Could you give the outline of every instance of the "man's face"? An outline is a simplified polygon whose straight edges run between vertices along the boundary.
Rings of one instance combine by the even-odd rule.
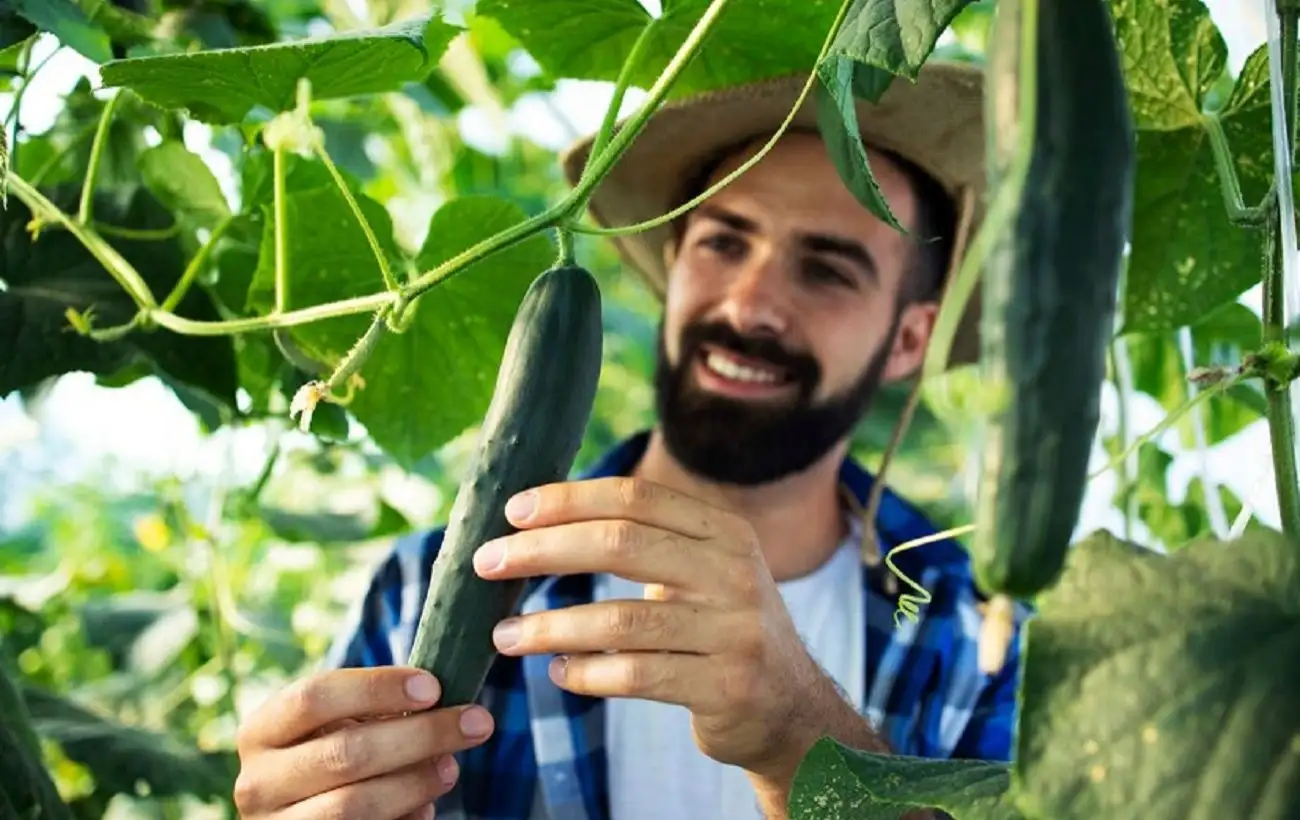
[[[906,375],[920,364],[934,316],[934,305],[897,306],[899,290],[913,263],[913,241],[871,215],[844,186],[817,136],[793,133],[784,137],[759,163],[691,213],[670,270],[656,377],[658,416],[670,452],[690,470],[719,482],[760,484],[806,468],[847,438],[880,383]],[[906,177],[884,157],[870,153],[872,172],[902,225],[913,226],[914,196]],[[713,177],[719,179],[753,154],[758,143],[725,164]]]

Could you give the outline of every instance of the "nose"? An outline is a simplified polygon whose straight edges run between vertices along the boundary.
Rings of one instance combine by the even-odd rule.
[[[791,303],[786,288],[779,255],[774,253],[752,254],[743,265],[736,267],[728,282],[719,307],[721,315],[739,332],[746,335],[784,335],[789,328]]]

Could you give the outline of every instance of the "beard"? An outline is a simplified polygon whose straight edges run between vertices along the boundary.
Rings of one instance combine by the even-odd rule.
[[[767,483],[804,470],[821,458],[853,429],[867,409],[880,384],[885,363],[900,321],[896,310],[887,337],[853,385],[827,399],[813,399],[823,374],[817,360],[808,354],[788,350],[770,337],[743,337],[725,323],[700,323],[687,326],[682,334],[680,359],[676,367],[668,363],[664,326],[660,324],[655,378],[656,406],[665,445],[674,458],[697,475],[723,484],[752,485]],[[778,367],[796,390],[795,398],[776,401],[747,401],[709,393],[694,385],[690,376],[706,344]]]

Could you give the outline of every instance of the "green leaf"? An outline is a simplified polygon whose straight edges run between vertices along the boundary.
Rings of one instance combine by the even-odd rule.
[[[406,468],[481,420],[488,406],[515,312],[529,284],[554,262],[555,251],[545,237],[540,235],[479,261],[417,301],[415,318],[403,335],[385,334],[361,373],[367,384],[348,407],[380,446]],[[485,196],[451,199],[433,215],[426,242],[418,257],[418,268],[428,270],[489,237],[526,219],[524,211],[508,200]]]
[[[435,17],[423,17],[372,30],[350,31],[265,45],[133,58],[109,63],[100,71],[105,86],[127,86],[150,102],[171,109],[187,108],[192,116],[205,122],[219,124],[241,121],[256,105],[278,113],[295,107],[297,82],[304,78],[310,81],[313,100],[321,100],[399,90],[405,83],[422,79],[460,29]]]
[[[73,0],[3,0],[3,5],[15,7],[18,14],[38,27],[55,35],[62,44],[76,51],[91,61],[102,63],[112,59],[111,43],[108,34],[94,24]]]
[[[813,745],[797,771],[788,806],[790,820],[896,820],[915,808],[940,808],[959,820],[1024,820],[1024,816],[1012,806],[1009,767],[1004,763],[973,760],[936,760],[905,756],[875,754],[852,749],[829,738],[823,738]]]
[[[883,222],[903,231],[874,179],[860,131],[856,107],[857,98],[875,102],[887,90],[895,75],[915,79],[939,37],[970,0],[927,0],[900,4],[898,0],[854,0],[824,60],[817,65],[818,83],[814,90],[818,125],[839,174],[857,199]]]
[[[929,57],[938,39],[971,0],[854,0],[828,52],[827,59],[845,59],[878,69],[883,73],[915,79],[920,69]]]
[[[145,185],[169,208],[187,213],[201,225],[211,228],[230,214],[229,206],[217,180],[205,162],[196,154],[177,141],[167,141],[145,151],[138,159],[139,168]]]
[[[1016,771],[1018,799],[1029,815],[1152,820],[1206,820],[1231,817],[1271,820],[1300,816],[1300,598],[1300,548],[1274,531],[1258,530],[1230,543],[1203,538],[1167,555],[1143,549],[1099,531],[1078,544],[1057,587],[1038,599],[1039,612],[1028,626]]]
[[[4,241],[0,278],[7,287],[0,291],[0,396],[36,385],[47,378],[78,371],[107,376],[133,364],[146,363],[159,375],[165,375],[229,407],[235,407],[236,367],[230,338],[182,336],[164,330],[134,331],[116,342],[99,342],[72,331],[64,312],[70,307],[82,312],[93,308],[94,325],[104,328],[129,322],[137,308],[123,289],[71,233],[47,226],[34,243],[28,230],[31,213],[22,202],[11,198],[7,209],[0,209],[0,235]],[[135,267],[160,301],[184,273],[186,262],[177,240],[135,240],[109,235],[104,239]],[[144,189],[99,189],[94,200],[97,220],[135,230],[159,230],[170,226],[174,217]],[[221,319],[209,297],[199,288],[191,288],[176,308],[178,315],[197,320]],[[45,192],[56,207],[76,213],[81,186],[68,186]]]
[[[37,28],[28,20],[18,14],[15,10],[6,7],[0,2],[0,49],[9,49],[27,41],[38,33]]]
[[[1123,299],[1124,333],[1180,327],[1229,302],[1261,280],[1260,234],[1230,223],[1206,128],[1210,95],[1223,74],[1227,53],[1224,41],[1200,0],[1171,0],[1167,4],[1137,0],[1111,0],[1130,99],[1137,127],[1138,177],[1136,181],[1132,253]],[[1246,206],[1258,204],[1266,192],[1272,168],[1271,129],[1267,49],[1263,45],[1248,58],[1225,107],[1219,113],[1236,165]]]
[[[36,733],[58,743],[68,758],[86,767],[94,777],[97,788],[111,794],[136,795],[139,782],[147,784],[151,796],[155,798],[191,794],[201,799],[227,798],[234,783],[231,774],[237,764],[231,752],[205,752],[165,735],[122,724],[94,712],[68,699],[41,689],[28,686],[23,691]]]
[[[858,200],[875,216],[896,229],[903,229],[875,181],[860,132],[855,97],[876,100],[888,84],[888,76],[879,70],[844,58],[831,58],[819,65],[817,71],[819,80],[814,89],[818,128],[827,146],[827,150],[841,179]]]
[[[497,19],[503,28],[517,39],[547,72],[559,78],[615,81],[628,54],[646,24],[654,26],[639,66],[632,74],[632,84],[645,89],[653,85],[709,5],[708,0],[662,0],[663,14],[653,19],[637,0],[479,0],[476,13]],[[733,2],[716,23],[705,45],[671,88],[669,98],[811,69],[840,6],[839,0],[802,0],[796,3],[772,2]]]

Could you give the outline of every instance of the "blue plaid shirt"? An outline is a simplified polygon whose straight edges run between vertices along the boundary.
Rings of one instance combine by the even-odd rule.
[[[981,598],[974,587],[965,550],[955,541],[939,541],[899,553],[893,563],[932,594],[931,604],[922,607],[918,621],[903,620],[895,629],[896,594],[885,580],[888,568],[864,565],[866,669],[865,713],[896,753],[933,758],[1010,759],[1015,725],[1020,638],[1027,609],[1018,610],[1017,632],[1002,672],[993,678],[980,673],[976,662]],[[497,657],[479,701],[495,716],[496,729],[489,741],[458,756],[462,771],[458,785],[437,803],[438,818],[470,820],[609,820],[608,774],[604,740],[603,699],[572,694],[557,688],[546,675],[550,656]],[[375,666],[406,662],[444,530],[403,537],[376,570],[363,599],[353,611],[349,627],[325,656],[326,668]],[[533,579],[525,590],[520,609],[526,613],[592,602],[595,578],[589,575]],[[877,521],[882,553],[899,543],[937,531],[920,511],[889,490],[884,493]],[[585,477],[629,474],[644,450],[649,436],[644,431],[615,447]],[[873,478],[851,458],[841,468],[841,482],[865,504]]]

